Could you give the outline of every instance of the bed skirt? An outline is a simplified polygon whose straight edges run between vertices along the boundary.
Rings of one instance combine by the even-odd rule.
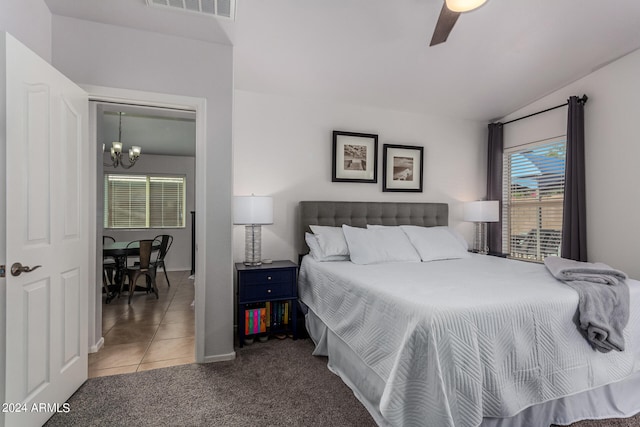
[[[637,397],[637,393],[640,388],[640,371],[621,381],[573,395],[531,406],[510,418],[484,418],[481,427],[532,427],[549,426],[553,424],[566,425],[586,419],[626,418],[640,413],[640,402]],[[385,383],[372,369],[367,367],[349,347],[349,346],[336,335],[308,308],[304,306],[306,327],[316,346],[313,355],[320,356],[328,356],[328,368],[342,379],[369,412],[380,427],[389,425],[378,410]]]

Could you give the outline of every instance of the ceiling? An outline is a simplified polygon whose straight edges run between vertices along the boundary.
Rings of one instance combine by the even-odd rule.
[[[312,1],[288,0],[238,0],[236,22],[162,8],[147,7],[144,0],[45,0],[52,13],[105,23],[164,33],[234,46],[234,85],[236,89],[330,100],[353,104],[486,121],[504,116],[588,74],[594,70],[640,47],[640,0],[488,0],[485,5],[460,17],[446,43],[432,47],[428,44],[442,5],[442,0],[334,0]]]
[[[119,141],[123,143],[123,153],[127,153],[130,146],[140,146],[142,150],[142,156],[150,154],[177,156],[195,156],[196,137],[195,112],[167,109],[109,104],[111,105],[102,105],[100,119],[98,141],[99,145],[104,144],[105,152],[109,153],[112,142]],[[103,155],[107,160],[107,154]],[[120,122],[120,111],[122,114]]]

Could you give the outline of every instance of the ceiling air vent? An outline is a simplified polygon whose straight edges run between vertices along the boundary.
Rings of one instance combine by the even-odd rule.
[[[179,9],[184,11],[198,13],[216,17],[220,17],[233,20],[235,17],[235,10],[236,0],[146,0],[148,5],[175,9]]]

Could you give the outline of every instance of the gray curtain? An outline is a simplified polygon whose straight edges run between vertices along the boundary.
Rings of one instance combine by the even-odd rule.
[[[502,253],[502,194],[503,172],[503,123],[492,123],[488,125],[488,155],[487,178],[487,200],[499,200],[499,208],[500,222],[488,223],[487,232],[487,241],[490,253]]]
[[[587,99],[586,95],[581,98],[574,96],[570,97],[568,101],[567,140],[565,175],[565,187],[563,211],[563,221],[561,257],[579,261],[587,261],[586,210],[585,171],[584,126],[584,105]]]

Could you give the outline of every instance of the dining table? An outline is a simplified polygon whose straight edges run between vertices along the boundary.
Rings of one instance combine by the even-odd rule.
[[[103,245],[103,259],[109,258],[113,258],[115,262],[115,271],[113,284],[106,284],[106,290],[107,295],[106,302],[108,305],[114,297],[119,296],[119,294],[125,279],[127,270],[127,258],[132,257],[139,256],[139,240],[134,241],[125,241],[105,242]],[[152,253],[160,249],[161,242],[158,240],[154,240],[152,246]]]

